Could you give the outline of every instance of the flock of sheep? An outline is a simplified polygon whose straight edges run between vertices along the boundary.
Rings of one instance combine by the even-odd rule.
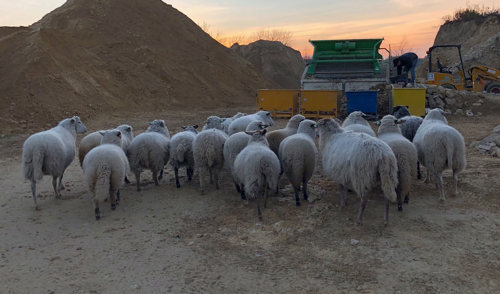
[[[419,163],[426,167],[426,182],[434,182],[439,191],[440,200],[445,200],[442,172],[447,168],[452,169],[454,181],[453,195],[457,193],[458,175],[466,166],[464,138],[458,131],[449,125],[441,109],[431,109],[424,119],[410,115],[406,107],[398,107],[393,115],[385,115],[378,123],[378,137],[359,111],[352,112],[342,124],[335,119],[310,120],[299,114],[291,117],[285,128],[268,132],[267,128],[274,125],[270,112],[262,111],[248,115],[241,112],[228,119],[210,115],[200,133],[197,125],[183,127],[183,131],[171,136],[163,120],[153,120],[146,131],[134,137],[132,127],[128,125],[121,125],[114,129],[98,131],[85,136],[79,144],[79,158],[86,184],[91,195],[96,220],[100,219],[99,202],[108,198],[113,210],[120,202],[120,187],[128,181],[127,174],[131,171],[135,176],[137,190],[141,190],[140,175],[145,168],[151,170],[155,186],[159,184],[165,166],[169,161],[174,170],[176,187],[180,188],[178,169],[185,166],[188,182],[192,179],[194,172],[199,174],[201,195],[207,190],[207,177],[219,190],[219,175],[225,166],[230,172],[236,188],[242,199],[256,200],[258,216],[262,221],[261,200],[266,204],[268,195],[279,191],[280,176],[285,175],[293,187],[297,207],[300,203],[299,191],[306,201],[308,197],[307,185],[315,170],[319,158],[322,165],[322,174],[339,184],[341,208],[347,204],[348,189],[354,191],[361,200],[357,222],[361,223],[369,192],[379,186],[387,200],[384,219],[387,224],[390,202],[397,202],[398,210],[402,210],[402,202],[408,203],[412,184],[415,178],[420,175]],[[22,159],[24,178],[30,181],[33,199],[37,210],[36,183],[45,175],[51,175],[56,198],[61,198],[62,178],[65,170],[74,159],[76,135],[88,131],[78,116],[62,120],[55,128],[31,135],[24,143]]]

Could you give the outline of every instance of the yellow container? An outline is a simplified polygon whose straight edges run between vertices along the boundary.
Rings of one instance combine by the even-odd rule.
[[[301,90],[300,95],[300,113],[306,117],[311,118],[337,117],[338,107],[338,97],[342,96],[342,91],[334,90]]]
[[[271,112],[273,117],[290,117],[298,113],[298,99],[300,90],[294,89],[259,89],[257,95],[257,104],[258,110],[265,110]]]
[[[413,115],[418,116],[425,116],[426,88],[392,88],[391,110],[396,106],[400,105],[408,107],[409,112]]]

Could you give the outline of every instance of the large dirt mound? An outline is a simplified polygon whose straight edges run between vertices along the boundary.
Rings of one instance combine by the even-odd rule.
[[[275,82],[282,88],[296,88],[296,89],[300,88],[300,79],[305,67],[305,62],[300,53],[300,52],[285,45],[278,41],[273,41],[259,40],[247,45],[241,45],[235,44],[230,48],[232,49],[254,65],[266,78]]]
[[[441,26],[437,34],[433,45],[460,44],[465,68],[467,70],[474,65],[482,65],[495,68],[500,69],[500,15],[498,14],[473,20],[449,22]],[[442,64],[446,66],[454,66],[459,64],[459,58],[456,49],[447,49],[438,48],[433,53],[433,60],[435,63],[435,57],[439,57]],[[423,63],[417,70],[417,75],[425,80],[428,67],[428,59],[426,57]],[[433,64],[433,67],[437,65]]]
[[[66,116],[76,114],[88,119],[97,113],[149,110],[161,111],[188,107],[194,110],[202,108],[253,104],[256,88],[274,86],[255,71],[254,67],[230,50],[214,40],[181,12],[159,0],[69,0],[62,6],[48,14],[30,27],[16,28],[0,28],[0,119],[3,133],[15,132],[21,129],[35,130],[47,128]]]

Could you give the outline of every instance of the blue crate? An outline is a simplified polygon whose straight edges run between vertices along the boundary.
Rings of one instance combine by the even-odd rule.
[[[377,97],[378,91],[356,91],[354,92],[345,92],[346,96],[347,104],[347,112],[348,114],[355,111],[361,111],[366,114],[372,114],[377,115]]]

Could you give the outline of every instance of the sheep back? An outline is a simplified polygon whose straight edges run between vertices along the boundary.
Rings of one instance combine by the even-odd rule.
[[[128,156],[131,170],[135,172],[142,172],[143,167],[160,172],[168,162],[170,156],[169,139],[161,133],[151,131],[153,132],[145,132],[140,134],[133,139],[128,149]]]
[[[312,177],[315,169],[317,158],[317,149],[312,139],[309,135],[301,133],[297,133],[286,138],[282,141],[279,147],[279,158],[283,172],[290,181],[294,187],[300,187],[301,183],[306,182]]]
[[[234,164],[234,174],[238,183],[243,185],[246,195],[249,200],[255,199],[265,191],[266,187],[273,189],[278,185],[280,170],[280,163],[275,153],[270,150],[266,145],[260,144],[250,144],[237,155]]]
[[[323,172],[333,180],[347,187],[352,188],[362,200],[367,194],[371,190],[377,185],[377,179],[380,177],[381,186],[387,199],[393,202],[398,198],[395,191],[398,182],[397,175],[397,162],[394,154],[388,145],[381,140],[363,133],[343,132],[332,136],[330,141],[325,144],[319,144],[325,148],[321,152],[322,156]]]
[[[201,132],[197,135],[193,141],[193,151],[195,163],[195,167],[199,168],[203,166],[218,169],[222,168],[224,164],[223,147],[228,137],[224,132],[218,129],[208,129]]]

